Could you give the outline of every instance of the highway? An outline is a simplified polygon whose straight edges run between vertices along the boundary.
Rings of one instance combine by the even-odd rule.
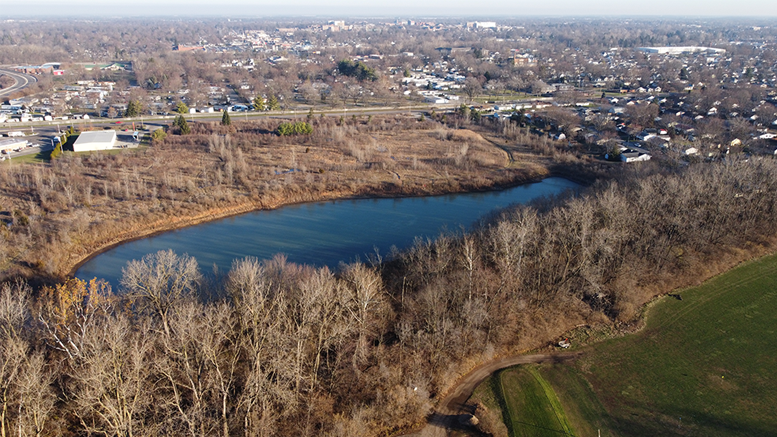
[[[0,136],[9,132],[22,132],[29,137],[38,137],[28,139],[33,143],[46,144],[55,135],[71,126],[78,130],[83,128],[94,129],[134,130],[142,125],[152,129],[157,127],[170,125],[178,114],[145,116],[140,117],[111,119],[107,118],[76,119],[14,123],[0,123]],[[417,117],[432,110],[441,113],[455,110],[460,104],[456,103],[440,104],[434,105],[415,102],[407,106],[403,105],[376,107],[358,107],[315,109],[314,116],[338,117],[342,116],[346,118],[353,116],[364,117],[371,115],[405,114]],[[260,111],[230,112],[231,121],[236,122],[254,120],[262,118],[288,119],[293,118],[304,118],[308,116],[309,108],[300,108],[281,111]],[[220,111],[213,113],[205,113],[183,114],[188,122],[219,122],[223,115]],[[526,101],[548,100],[550,99],[534,97],[530,99],[518,99],[510,103],[518,103]],[[0,69],[3,73],[7,71]]]
[[[38,81],[34,76],[24,74],[1,68],[0,69],[0,75],[6,75],[12,78],[16,81],[16,84],[10,87],[0,90],[0,98],[4,98],[26,87],[31,83]]]
[[[15,131],[23,132],[28,136],[39,134],[46,135],[51,135],[60,130],[66,130],[70,125],[78,129],[82,126],[89,128],[111,128],[117,130],[132,130],[133,124],[137,127],[142,124],[146,126],[165,126],[171,124],[178,114],[111,119],[105,118],[77,119],[12,123],[0,123],[0,135]],[[433,108],[427,105],[415,105],[400,107],[388,107],[335,109],[319,110],[313,114],[317,117],[324,115],[330,117],[350,117],[354,115],[365,117],[369,115],[396,114],[409,114],[417,117]],[[307,110],[293,110],[265,112],[230,112],[231,120],[235,122],[253,120],[265,117],[283,119],[308,117]],[[219,122],[222,118],[223,112],[207,113],[183,114],[188,122]],[[454,107],[444,108],[442,104],[435,107],[438,112],[452,109]]]

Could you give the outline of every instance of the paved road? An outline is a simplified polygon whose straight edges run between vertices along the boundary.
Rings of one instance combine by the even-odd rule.
[[[457,429],[462,428],[459,419],[464,415],[472,413],[471,406],[466,405],[466,401],[470,398],[475,388],[494,372],[509,367],[521,364],[540,363],[553,363],[562,362],[574,359],[580,356],[582,352],[565,352],[567,353],[521,355],[503,358],[482,364],[463,377],[455,387],[444,397],[428,420],[428,424],[419,432],[406,436],[409,437],[445,437],[449,429]]]
[[[0,133],[7,131],[25,131],[31,128],[39,129],[43,131],[51,132],[51,127],[61,126],[63,127],[85,125],[92,127],[111,127],[117,129],[128,129],[133,122],[137,125],[141,124],[152,125],[169,125],[178,114],[170,115],[157,115],[132,118],[110,119],[105,118],[77,119],[15,123],[0,123]],[[455,110],[461,103],[433,104],[414,103],[408,106],[372,107],[356,107],[325,109],[314,109],[314,114],[317,118],[322,115],[330,117],[341,117],[376,115],[407,114],[416,117],[426,112],[433,110],[441,113],[446,111]],[[230,112],[231,121],[244,121],[262,118],[279,118],[283,119],[308,117],[308,109],[300,109],[298,110],[287,109],[283,111],[261,112]],[[220,111],[213,113],[183,114],[189,122],[206,121],[220,121],[223,115]],[[516,99],[515,102],[543,100],[548,100],[548,98],[533,97],[522,99]],[[28,80],[36,80],[31,76],[21,75],[13,72],[9,72]],[[3,74],[8,70],[0,69]]]
[[[36,133],[51,135],[70,126],[87,126],[91,128],[111,128],[115,130],[132,130],[133,123],[137,127],[143,124],[147,126],[161,126],[171,124],[177,115],[156,115],[133,118],[111,119],[101,118],[60,120],[17,123],[0,123],[0,134],[15,131],[21,131],[29,135]],[[351,116],[355,114],[359,116],[391,114],[410,114],[415,117],[431,109],[431,107],[413,106],[412,109],[406,108],[361,108],[344,111],[340,109],[316,111],[314,116],[318,117],[322,114],[328,117],[339,117],[343,115]],[[303,120],[308,114],[307,110],[278,112],[231,112],[230,115],[233,122],[269,118],[286,119],[294,117]],[[189,122],[219,122],[224,114],[220,113],[207,113],[183,114]],[[444,110],[438,106],[437,111]]]
[[[4,69],[0,69],[0,75],[6,75],[12,78],[16,81],[16,84],[7,88],[0,90],[0,98],[3,98],[24,88],[30,84],[35,82],[38,80],[34,77],[29,75],[23,74],[8,70]]]

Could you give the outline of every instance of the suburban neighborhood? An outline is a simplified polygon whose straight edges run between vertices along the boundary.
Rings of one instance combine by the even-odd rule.
[[[392,22],[335,20],[316,23],[290,23],[281,27],[247,23],[219,28],[218,32],[177,36],[170,44],[156,47],[158,59],[137,56],[137,47],[122,48],[120,59],[84,46],[83,53],[102,62],[82,62],[74,52],[69,62],[54,62],[40,54],[19,65],[7,64],[5,69],[35,77],[37,84],[6,98],[0,109],[0,128],[30,132],[38,122],[62,125],[133,118],[139,125],[156,117],[176,115],[184,104],[187,115],[240,112],[304,113],[310,111],[336,112],[418,105],[450,111],[466,105],[473,116],[516,122],[552,139],[578,147],[595,147],[607,159],[640,161],[671,152],[695,159],[715,159],[726,154],[742,152],[768,154],[775,150],[777,61],[773,56],[774,33],[771,28],[741,25],[726,29],[724,35],[700,26],[681,24],[670,26],[662,41],[682,43],[662,46],[642,46],[637,39],[623,39],[588,46],[573,37],[575,31],[607,25],[613,35],[621,23],[578,22],[569,27],[569,41],[562,45],[546,38],[554,23],[466,22],[397,20]],[[368,78],[343,73],[338,66],[344,59],[369,74]],[[14,26],[36,26],[32,23],[9,23]],[[430,38],[442,45],[425,43]]]

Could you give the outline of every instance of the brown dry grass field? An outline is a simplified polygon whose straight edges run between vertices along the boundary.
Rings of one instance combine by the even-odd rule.
[[[312,119],[313,135],[282,138],[273,133],[279,121],[267,120],[224,126],[214,123],[195,123],[191,135],[168,135],[166,140],[149,148],[113,154],[94,152],[87,154],[68,154],[48,164],[16,164],[0,166],[0,210],[7,225],[0,233],[0,270],[3,278],[24,277],[56,282],[89,256],[118,243],[163,231],[253,210],[275,208],[284,204],[350,197],[417,196],[500,188],[548,176],[553,159],[539,154],[507,152],[509,141],[482,127],[453,128],[433,120],[422,121],[406,116],[386,116],[368,120]]]

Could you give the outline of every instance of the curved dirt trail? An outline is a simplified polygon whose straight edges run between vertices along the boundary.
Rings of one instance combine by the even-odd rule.
[[[476,387],[494,372],[514,365],[538,363],[558,363],[574,359],[580,356],[582,352],[565,352],[567,353],[522,355],[503,358],[480,365],[463,377],[456,386],[451,389],[438,405],[433,413],[428,419],[428,424],[418,432],[405,436],[409,437],[446,437],[448,429],[457,429],[462,427],[458,419],[463,415],[472,413],[471,407],[465,404]]]

